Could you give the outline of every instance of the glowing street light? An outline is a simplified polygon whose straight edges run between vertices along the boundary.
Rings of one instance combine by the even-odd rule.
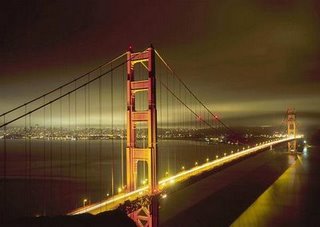
[[[148,179],[145,179],[140,182],[144,185],[148,182]]]
[[[87,199],[83,199],[83,207],[85,207],[88,201]]]
[[[161,197],[162,198],[164,199],[167,198],[167,194],[162,194]]]

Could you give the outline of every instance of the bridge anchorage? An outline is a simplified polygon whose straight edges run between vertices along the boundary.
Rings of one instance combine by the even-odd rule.
[[[156,98],[155,64],[155,53],[152,46],[145,51],[141,52],[132,52],[131,46],[127,54],[127,123],[127,146],[126,150],[127,176],[127,193],[137,189],[138,173],[138,162],[145,162],[147,166],[148,182],[147,180],[150,198],[149,196],[148,202],[139,202],[138,209],[130,209],[133,211],[129,215],[137,224],[139,226],[158,226],[158,200],[152,196],[158,193],[157,154],[157,121]],[[142,123],[147,123],[147,143],[145,147],[137,147],[137,135],[136,137],[137,127]],[[148,99],[148,110],[137,110],[135,104],[136,94],[146,92]],[[134,66],[137,64],[141,64],[148,70],[148,79],[144,80],[135,80],[134,73]]]

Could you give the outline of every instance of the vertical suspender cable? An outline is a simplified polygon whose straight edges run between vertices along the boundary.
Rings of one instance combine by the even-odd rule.
[[[160,134],[161,138],[160,140],[163,141],[163,114],[162,97],[162,87],[161,83],[157,83],[159,87],[159,89],[157,89],[159,92],[159,96],[156,97],[159,99],[160,99],[158,103],[159,103],[159,107],[158,112],[160,108],[160,116],[159,120],[156,120],[161,123],[157,125],[160,125],[160,127],[161,128],[157,127],[158,133],[157,132],[158,137]],[[158,162],[162,164],[164,162],[161,162],[161,158],[162,156],[160,152],[158,150],[159,154],[158,157],[160,157],[160,162]],[[162,71],[160,68],[159,74],[160,72],[159,77],[162,78]],[[161,150],[160,148],[159,150]],[[161,165],[160,166],[161,168]]]
[[[87,144],[88,136],[87,119],[87,84],[84,88],[84,101],[85,101],[84,105],[85,125],[84,129],[85,133],[84,144],[84,146],[85,144],[84,149],[85,147],[84,154],[85,152],[84,157],[85,155],[84,160],[85,158],[84,163],[85,164],[84,171],[85,171],[84,174],[85,188],[84,192],[85,198],[86,200],[88,195],[87,192]]]
[[[74,99],[75,104],[74,107],[74,112],[75,118],[74,116],[75,121],[74,130],[75,140],[76,138],[74,145],[75,146],[74,153],[74,165],[75,177],[77,180],[78,176],[77,171],[78,157],[77,152],[79,135],[78,132],[78,115],[77,111],[78,107],[77,102],[77,90],[75,90],[75,94]],[[77,88],[77,83],[75,80],[75,89]]]
[[[28,198],[26,198],[26,204],[27,210],[26,208],[27,216],[29,213],[29,209],[30,211],[29,204],[29,198],[31,197],[30,195],[29,186],[30,182],[28,176],[28,158],[27,141],[27,117],[24,117],[24,174],[25,186],[25,190],[28,196]],[[27,107],[25,104],[24,109],[25,115],[27,112]]]
[[[103,199],[102,190],[102,91],[101,76],[99,79],[99,199]],[[101,66],[99,69],[99,77],[101,74]]]
[[[49,147],[50,153],[50,187],[50,201],[50,208],[49,212],[53,212],[52,211],[51,207],[52,209],[53,195],[53,184],[52,180],[53,176],[53,151],[52,142],[53,132],[52,111],[52,103],[50,103],[50,149]]]
[[[6,218],[7,202],[7,155],[6,140],[7,128],[8,127],[4,126],[3,133],[3,186],[4,188],[2,202],[3,200],[2,209],[2,219],[1,221],[5,219]],[[4,121],[4,125],[6,122],[6,115],[3,116]]]
[[[71,96],[72,95],[68,94],[68,136],[69,134],[68,139],[68,180],[69,184],[68,185],[68,196],[71,197],[71,182],[70,182],[72,178],[71,177],[71,140],[72,136],[71,129]]]
[[[46,206],[47,198],[46,194],[47,190],[47,178],[46,159],[46,140],[47,136],[46,125],[46,106],[44,106],[43,111],[43,166],[44,164],[43,171],[43,193],[42,191],[43,197],[43,215],[46,215]],[[46,96],[44,96],[43,99],[43,104],[47,103],[46,102]]]
[[[166,91],[166,112],[167,110],[166,117],[166,137],[168,136],[167,132],[169,129],[169,102],[168,91]],[[166,172],[170,173],[169,172],[170,156],[170,149],[168,145],[167,147],[167,165]],[[166,73],[166,84],[168,88],[169,86],[169,79],[168,70]],[[168,141],[168,138],[165,139]]]
[[[86,154],[87,156],[87,182],[89,178],[88,177],[88,168],[90,165],[90,156],[87,155],[91,153],[90,151],[91,149],[91,88],[90,83],[86,86],[88,86],[88,143],[87,147],[88,146]],[[88,181],[87,183],[87,188],[88,192],[86,193],[90,194],[90,191],[88,187]],[[89,73],[88,80],[89,81],[90,79],[90,75]],[[89,173],[90,175],[90,172]]]
[[[31,112],[29,115],[29,128],[28,133],[29,131],[28,142],[28,169],[29,185],[30,183],[29,188],[29,190],[32,191],[33,184],[32,186],[31,182],[31,176],[32,178],[31,172],[32,174],[31,169],[32,165],[31,142],[32,131],[30,130],[32,130],[31,119]],[[31,196],[29,198],[31,201],[32,204],[32,200],[33,196],[31,191],[30,194]],[[31,210],[32,210],[31,206],[30,209]]]
[[[172,119],[172,136],[175,137],[176,121],[176,110],[175,99],[173,95],[171,96],[172,102],[171,100],[172,105],[171,110],[172,108],[172,115],[171,113]],[[172,174],[175,174],[177,169],[176,166],[177,158],[176,160],[177,154],[177,149],[174,145],[172,153],[173,152],[174,155],[173,168]],[[176,86],[175,79],[172,74],[171,76],[172,80],[172,86],[175,93],[176,91],[175,92]]]
[[[115,175],[114,168],[115,168],[114,163],[114,149],[113,128],[113,96],[113,69],[111,72],[110,82],[111,86],[110,93],[112,94],[110,95],[111,103],[111,131],[112,147],[111,146],[112,154],[112,167],[111,174],[112,186],[112,190],[111,194],[114,195],[115,192],[114,187],[115,189],[114,180],[114,173]],[[111,64],[111,70],[112,68],[112,62]]]

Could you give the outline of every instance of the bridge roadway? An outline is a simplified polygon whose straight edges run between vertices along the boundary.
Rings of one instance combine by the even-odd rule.
[[[273,146],[290,141],[295,139],[299,139],[303,137],[301,134],[295,137],[297,138],[289,137],[275,140],[262,143],[257,145],[253,147],[248,147],[248,148],[238,152],[235,152],[226,156],[206,163],[178,173],[176,175],[163,179],[159,181],[159,188],[160,192],[173,186],[175,183],[182,182],[190,178],[190,177],[198,175],[206,171],[214,169],[230,163],[244,157],[255,153],[264,149],[267,149]],[[118,194],[105,200],[101,202],[82,207],[73,211],[68,214],[73,215],[85,213],[97,214],[105,211],[112,210],[116,208],[127,200],[134,200],[140,197],[144,196],[148,194],[148,186],[137,189],[135,191]]]

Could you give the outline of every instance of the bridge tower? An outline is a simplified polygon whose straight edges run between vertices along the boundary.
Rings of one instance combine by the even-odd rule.
[[[138,173],[138,162],[145,162],[147,166],[149,193],[151,197],[151,203],[147,204],[145,203],[140,207],[142,208],[128,215],[134,220],[138,226],[151,226],[153,227],[158,225],[158,204],[157,199],[152,195],[157,195],[158,189],[157,162],[157,122],[156,99],[155,61],[155,54],[152,46],[143,52],[137,52],[133,53],[131,47],[127,53],[127,146],[126,150],[127,178],[127,191],[129,192],[137,189]],[[141,123],[146,123],[147,127],[147,143],[145,147],[137,147],[137,127]],[[141,92],[146,92],[148,99],[148,110],[137,110],[135,103],[136,95]],[[135,80],[134,71],[134,66],[139,63],[141,64],[148,70],[148,78],[144,80]]]
[[[290,107],[287,111],[287,131],[288,137],[290,136],[294,136],[292,137],[296,138],[297,129],[296,128],[296,114],[295,109],[291,108]],[[291,140],[293,141],[288,142],[288,151],[291,152],[296,152],[296,146],[297,148],[296,140]]]

